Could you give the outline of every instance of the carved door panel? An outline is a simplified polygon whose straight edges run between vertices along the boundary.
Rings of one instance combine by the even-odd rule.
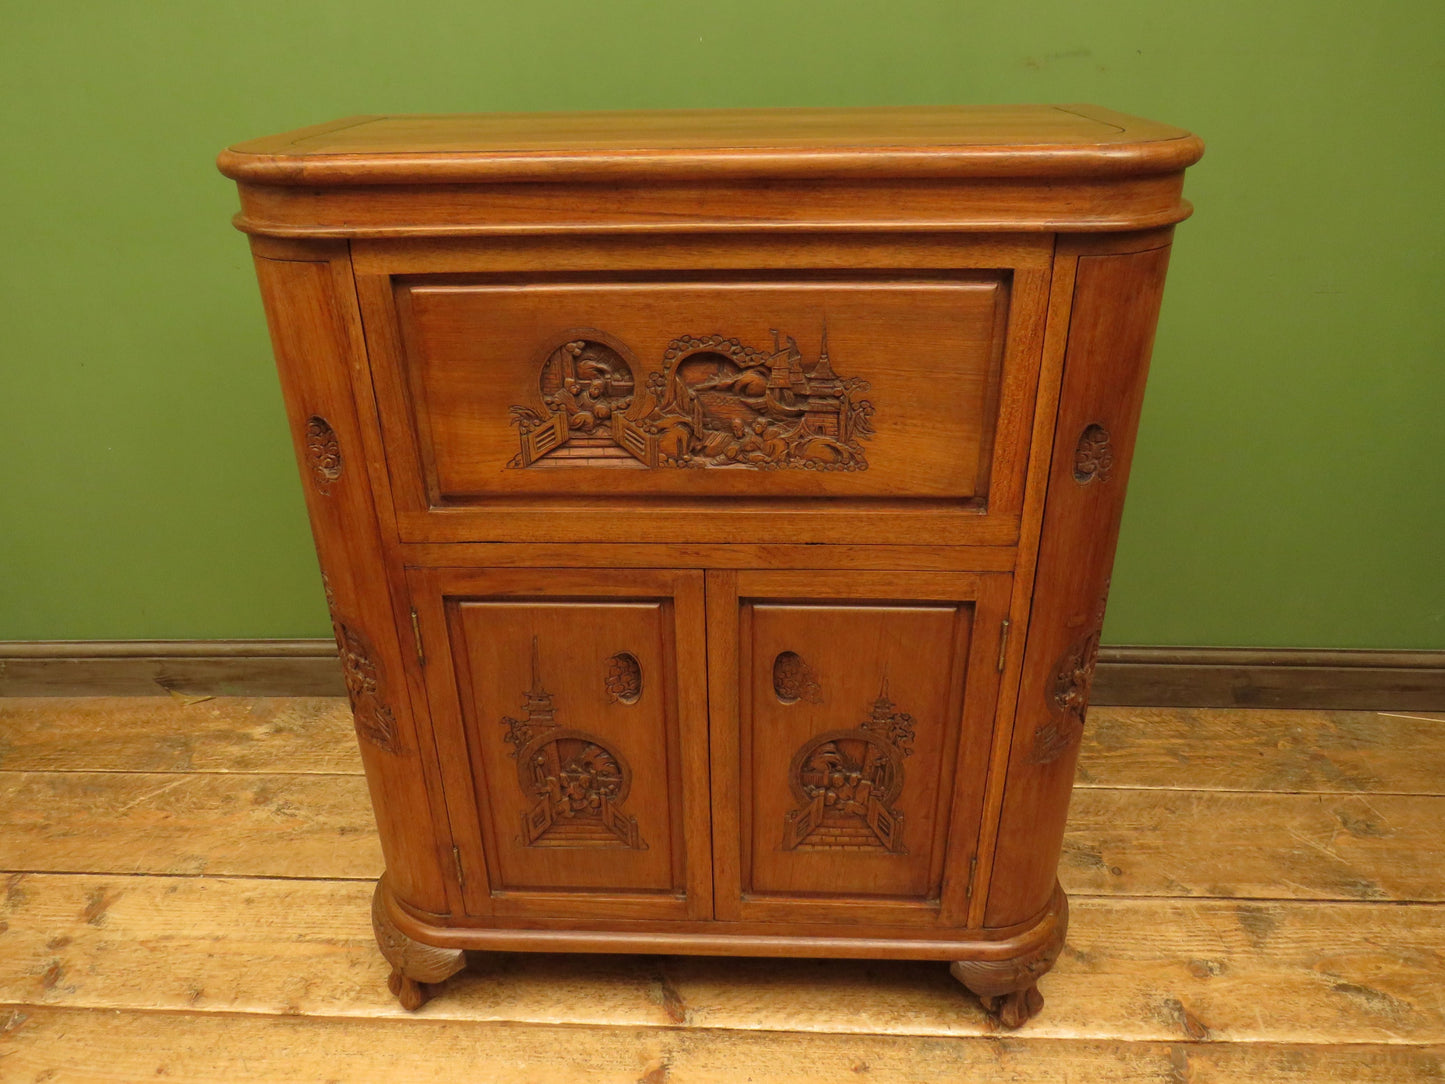
[[[852,920],[901,925],[964,924],[978,832],[997,690],[999,642],[1011,579],[1006,574],[794,572],[718,572],[708,580],[717,909],[719,918],[770,921]]]
[[[410,572],[427,683],[465,902],[470,913],[536,917],[697,918],[711,915],[706,759],[705,661],[702,652],[702,574],[697,572],[428,569]]]

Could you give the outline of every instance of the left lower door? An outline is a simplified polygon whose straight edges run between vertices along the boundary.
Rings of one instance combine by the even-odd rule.
[[[463,898],[470,915],[528,921],[700,919],[712,916],[702,572],[653,570],[499,569],[422,568],[408,571],[428,702],[443,777]]]

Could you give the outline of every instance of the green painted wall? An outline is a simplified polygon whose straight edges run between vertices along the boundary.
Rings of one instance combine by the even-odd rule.
[[[235,194],[211,163],[226,143],[357,112],[1088,100],[1195,129],[1210,146],[1187,185],[1199,212],[1178,234],[1106,632],[1111,643],[1445,648],[1445,490],[1441,472],[1445,325],[1440,178],[1445,172],[1445,6],[1434,0],[1383,3],[1118,0],[981,4],[959,0],[642,2],[297,0],[8,3],[0,51],[3,128],[0,377],[0,639],[326,636],[328,627],[245,241],[228,227]]]

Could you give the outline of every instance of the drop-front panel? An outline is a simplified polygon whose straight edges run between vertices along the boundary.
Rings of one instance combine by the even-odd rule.
[[[1055,877],[1173,225],[1188,215],[1181,178],[1202,147],[1189,133],[1090,106],[357,118],[240,145],[222,154],[221,169],[238,180],[309,511],[386,861],[372,916],[401,1003],[417,1009],[476,949],[938,958],[1009,1027],[1039,1011],[1038,981],[1061,951],[1068,909]]]
[[[849,236],[787,247],[751,237],[720,246],[661,247],[582,238],[564,247],[526,240],[504,247],[462,242],[409,248],[392,243],[356,244],[362,313],[371,349],[371,375],[400,538],[409,542],[508,540],[523,531],[536,538],[625,540],[643,528],[650,541],[787,541],[826,522],[830,541],[1016,542],[1028,448],[1028,413],[1015,408],[1033,397],[1051,254],[1047,243],[965,238],[904,245]],[[538,515],[550,502],[567,504],[570,516]],[[689,515],[711,499],[710,516]],[[626,510],[631,533],[616,519]]]

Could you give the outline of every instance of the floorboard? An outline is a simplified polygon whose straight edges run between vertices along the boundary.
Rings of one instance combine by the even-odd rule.
[[[740,1080],[825,1084],[852,1079],[916,1084],[976,1080],[1008,1084],[1107,1081],[1117,1084],[1220,1084],[1248,1079],[1253,1084],[1390,1084],[1441,1080],[1445,1049],[1439,1046],[1186,1043],[1144,1043],[998,1038],[925,1038],[851,1034],[739,1032],[699,1028],[580,1028],[432,1019],[346,1021],[222,1014],[90,1012],[21,1005],[0,1016],[0,1062],[15,1079],[48,1081],[151,1080],[268,1084],[280,1080],[379,1080],[439,1084],[482,1079],[492,1084],[529,1084],[551,1080],[596,1084],[737,1084]]]
[[[363,776],[346,775],[73,772],[0,772],[0,861],[9,870],[376,879],[384,866]]]
[[[1445,816],[1445,798],[1424,795],[1292,794],[1082,787],[1073,800],[1059,875],[1067,891],[1100,894],[1439,902],[1445,899],[1445,852],[1435,845]],[[214,875],[374,879],[383,867],[364,779],[357,775],[74,772],[0,772],[0,854],[11,871]]]
[[[1260,709],[1214,709],[1097,707],[1089,710],[1077,778],[1078,786],[1145,787],[1279,792],[1445,794],[1445,718],[1418,713]]]
[[[329,698],[0,698],[0,930],[0,1080],[438,1080],[551,1081],[1092,1081],[1206,1082],[1445,1081],[1445,873],[1436,827],[1445,821],[1445,720],[1411,713],[1100,709],[1091,714],[1060,877],[1074,895],[1068,947],[1042,985],[1047,1007],[1025,1031],[1005,1036],[938,964],[522,954],[479,957],[418,1015],[404,1013],[389,994],[368,921],[369,881],[382,866],[345,702]]]
[[[1073,900],[1068,947],[1043,987],[1050,1008],[1029,1026],[1028,1037],[1311,1042],[1326,1034],[1341,1042],[1445,1043],[1445,987],[1438,981],[1445,950],[1445,906],[1082,897]],[[365,1017],[406,1016],[385,988],[386,966],[374,949],[368,916],[369,886],[360,882],[13,874],[0,910],[8,963],[0,977],[0,1003]],[[486,954],[425,1010],[425,1016],[564,1024],[694,1025],[745,1030],[977,1035],[991,1032],[991,1021],[938,964],[911,962]]]
[[[361,774],[362,769],[346,700],[329,697],[174,697],[0,697],[0,771],[248,772],[329,773]]]

